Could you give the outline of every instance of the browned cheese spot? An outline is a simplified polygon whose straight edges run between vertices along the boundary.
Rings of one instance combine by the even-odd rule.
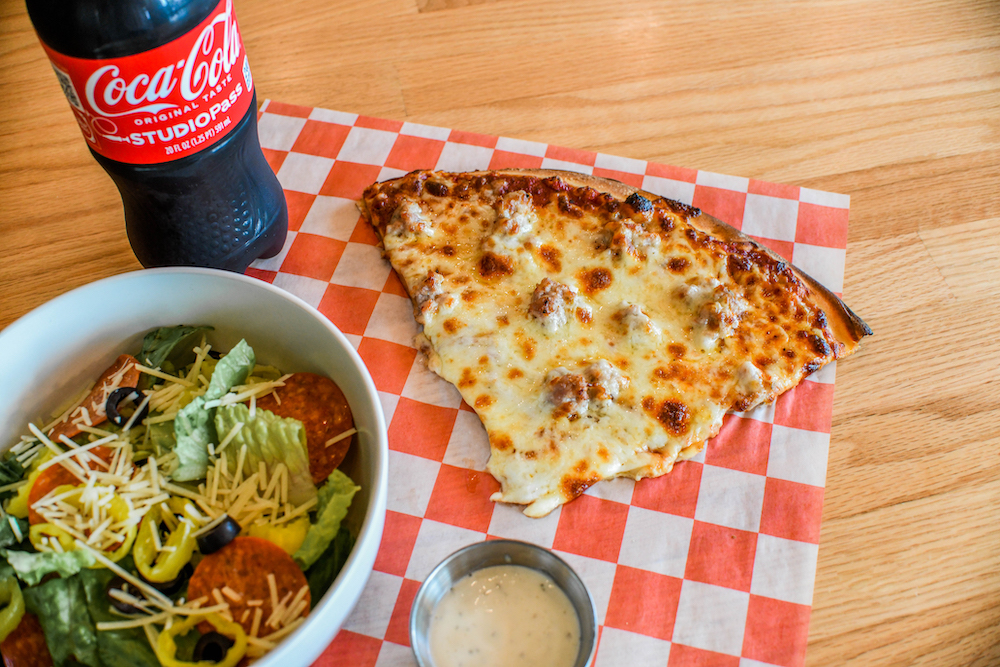
[[[659,383],[675,381],[690,382],[693,378],[693,373],[690,367],[680,362],[674,361],[666,367],[660,366],[653,370],[653,381]]]
[[[473,303],[478,297],[480,293],[475,290],[469,289],[462,292],[461,297],[462,300],[467,303]]]
[[[455,255],[456,251],[454,247],[450,245],[444,245],[440,250],[441,254],[448,257],[451,257]]]
[[[818,370],[824,365],[818,360],[812,360],[804,365],[803,368],[804,375],[810,375]]]
[[[685,345],[678,343],[670,343],[667,348],[670,355],[676,358],[683,358],[686,354],[687,350]]]
[[[513,368],[508,371],[507,375],[508,379],[515,380],[525,376],[523,371],[517,368]]]
[[[833,351],[826,339],[818,335],[803,331],[798,331],[797,336],[804,342],[809,345],[810,349],[817,354],[824,357],[832,355]]]
[[[592,294],[610,287],[613,281],[613,276],[609,269],[601,267],[585,270],[580,273],[578,278],[584,292],[588,294]]]
[[[513,448],[513,441],[507,434],[494,432],[489,434],[489,439],[492,447],[499,451],[505,451]]]
[[[824,330],[828,328],[828,323],[827,318],[823,310],[817,309],[814,315],[814,318],[812,324],[813,328]]]
[[[497,323],[502,326],[508,326],[510,323],[509,317],[506,314],[497,316]]]
[[[481,276],[486,279],[498,279],[512,274],[514,266],[512,258],[487,251],[482,257],[479,262],[479,271]]]
[[[537,456],[537,452],[534,450],[530,450],[522,452],[522,457],[529,460],[534,460]]]
[[[775,363],[777,359],[760,355],[753,359],[754,364],[760,368],[765,368]]]
[[[523,329],[519,329],[516,334],[517,343],[521,349],[523,358],[529,361],[533,359],[535,355],[537,347],[537,343],[534,339],[527,335]]]
[[[667,266],[670,271],[677,274],[681,274],[685,272],[690,265],[690,261],[686,258],[682,257],[672,257],[668,262]]]
[[[668,399],[658,403],[653,397],[645,397],[642,402],[643,408],[670,433],[678,436],[684,434],[690,427],[690,413],[688,407],[680,401]]]
[[[539,250],[540,257],[549,269],[553,272],[557,273],[561,271],[561,252],[556,248],[549,245],[542,245]]]
[[[596,475],[578,476],[567,474],[561,479],[561,485],[564,495],[567,499],[572,499],[577,497],[584,493],[588,488],[600,480]]]
[[[479,358],[478,363],[481,365],[487,365],[489,362],[489,357],[486,355],[484,355]]]
[[[588,324],[592,322],[593,318],[592,311],[581,307],[582,308],[577,308],[575,312],[577,320],[583,324]]]
[[[494,398],[489,395],[485,394],[481,395],[475,399],[475,407],[478,409],[483,409],[488,407],[493,404]]]
[[[611,455],[608,449],[604,445],[600,445],[597,451],[598,457],[607,462],[611,460]]]
[[[453,334],[465,326],[466,324],[459,319],[455,318],[450,318],[444,321],[443,326],[444,330],[449,334]]]
[[[471,368],[464,368],[457,386],[465,388],[474,386],[478,381],[475,374]]]

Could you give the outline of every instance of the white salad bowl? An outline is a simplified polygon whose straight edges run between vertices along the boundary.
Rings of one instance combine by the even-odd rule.
[[[100,375],[122,352],[137,353],[145,333],[160,326],[209,324],[215,328],[208,338],[216,349],[229,349],[243,338],[252,346],[259,361],[289,372],[306,371],[328,376],[340,386],[349,402],[359,437],[341,467],[360,487],[345,522],[357,541],[342,571],[320,601],[315,600],[307,621],[256,664],[262,667],[308,665],[327,647],[358,600],[372,570],[381,539],[386,509],[388,448],[384,417],[376,389],[367,369],[348,339],[321,313],[294,295],[251,277],[209,269],[179,267],[144,270],[104,279],[67,292],[34,310],[0,332],[0,452],[10,448],[27,429],[28,421],[44,418]]]

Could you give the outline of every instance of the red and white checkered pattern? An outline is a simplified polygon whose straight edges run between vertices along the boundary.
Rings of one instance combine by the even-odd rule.
[[[562,168],[614,178],[702,209],[752,236],[839,293],[843,283],[849,200],[847,196],[543,144],[266,101],[259,122],[261,144],[284,189],[289,208],[289,238],[278,257],[254,263],[247,273],[285,288],[315,306],[347,335],[371,371],[386,414],[390,449],[388,509],[383,540],[371,579],[357,608],[317,664],[362,667],[413,665],[407,630],[411,603],[422,580],[441,559],[469,543],[497,537],[527,540],[554,550],[579,572],[594,596],[601,630],[595,667],[650,665],[801,665],[804,661],[816,565],[836,370],[832,364],[768,406],[727,417],[721,432],[698,457],[657,480],[603,482],[543,519],[527,519],[518,509],[488,501],[499,484],[484,470],[490,452],[484,428],[454,388],[426,369],[411,341],[418,330],[402,285],[378,251],[374,234],[354,206],[367,184],[425,167],[452,171],[516,167]]]

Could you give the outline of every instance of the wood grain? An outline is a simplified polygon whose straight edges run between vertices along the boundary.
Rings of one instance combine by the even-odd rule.
[[[990,0],[818,0],[814,2],[541,0],[285,0],[237,0],[236,6],[260,97],[544,142],[849,194],[852,199],[844,299],[876,330],[857,356],[840,363],[807,665],[1000,665],[1000,396],[1000,235],[1000,5]],[[0,2],[0,327],[69,288],[138,267],[126,242],[118,192],[86,150],[19,0]]]

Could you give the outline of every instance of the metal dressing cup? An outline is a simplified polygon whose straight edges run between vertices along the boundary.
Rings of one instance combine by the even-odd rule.
[[[568,564],[549,550],[533,544],[512,540],[489,540],[465,547],[451,554],[430,573],[419,589],[411,609],[409,630],[411,647],[419,667],[436,667],[431,652],[429,638],[430,626],[436,607],[453,586],[468,574],[491,566],[514,565],[531,568],[547,576],[565,593],[576,612],[580,627],[580,643],[574,667],[588,667],[593,660],[597,642],[597,618],[593,601],[585,584]]]

